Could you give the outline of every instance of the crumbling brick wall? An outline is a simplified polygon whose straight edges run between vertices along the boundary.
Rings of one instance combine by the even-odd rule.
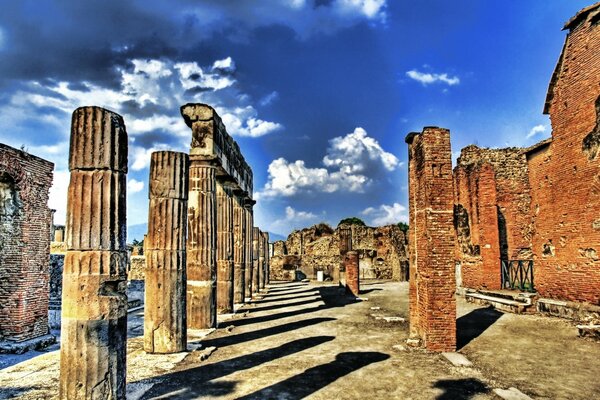
[[[49,265],[50,232],[52,215],[48,205],[49,189],[52,183],[54,165],[50,162],[0,143],[0,340],[22,341],[40,336],[48,333]]]
[[[545,109],[552,122],[552,141],[532,149],[527,153],[529,165],[529,177],[532,187],[532,205],[535,227],[532,241],[535,258],[534,274],[536,287],[541,296],[566,300],[589,302],[598,305],[600,301],[600,157],[598,150],[600,146],[600,2],[581,11],[564,26],[569,32],[550,84]]]

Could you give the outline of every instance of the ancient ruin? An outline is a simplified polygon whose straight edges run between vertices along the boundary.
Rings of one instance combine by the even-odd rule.
[[[456,347],[456,307],[455,294],[456,288],[454,276],[455,268],[453,260],[454,248],[453,221],[452,168],[449,130],[435,127],[425,127],[422,133],[411,133],[405,138],[409,148],[409,208],[410,300],[410,332],[412,336],[421,340],[427,349],[437,351],[454,351]]]
[[[391,279],[399,281],[408,281],[407,237],[398,226],[392,225],[374,228],[355,225],[343,225],[334,230],[326,224],[319,224],[311,227],[292,232],[285,241],[278,241],[273,243],[273,257],[269,260],[270,270],[270,280],[291,280],[304,278],[317,279],[317,271],[322,271],[324,279],[339,282],[340,267],[343,263],[343,255],[350,250],[355,250],[359,256],[360,276],[364,279]]]
[[[19,150],[0,144],[0,353],[13,349],[35,347],[40,343],[52,341],[54,337],[48,336],[49,266],[49,256],[51,211],[48,207],[48,195],[52,180],[54,166],[52,163]]]
[[[61,336],[60,379],[60,397],[69,399],[102,398],[125,399],[127,311],[126,280],[127,251],[126,242],[126,208],[127,134],[123,120],[120,115],[98,107],[83,107],[73,111],[69,163],[71,174],[68,194],[66,240],[68,248],[64,263]]]
[[[189,159],[187,154],[167,151],[152,153],[150,166],[148,234],[144,242],[146,259],[145,274],[145,291],[144,348],[147,353],[173,353],[187,350],[186,299],[186,238]]]

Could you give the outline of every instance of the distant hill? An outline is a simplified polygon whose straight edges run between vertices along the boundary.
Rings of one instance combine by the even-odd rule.
[[[139,241],[143,240],[144,236],[147,232],[147,223],[140,223],[142,224],[129,225],[127,229],[127,243],[131,243],[135,238]],[[275,233],[269,232],[269,241],[274,242],[280,240],[286,240],[287,237]]]
[[[147,223],[140,223],[142,224],[129,225],[127,228],[127,243],[131,243],[135,238],[139,241],[143,241],[144,236],[147,232]]]

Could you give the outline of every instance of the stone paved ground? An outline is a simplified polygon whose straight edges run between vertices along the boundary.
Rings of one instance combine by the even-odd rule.
[[[390,320],[385,317],[408,317],[407,283],[363,283],[361,296],[368,301],[355,301],[339,292],[337,287],[303,283],[273,283],[264,298],[244,307],[212,333],[199,332],[197,337],[190,340],[190,346],[201,346],[193,352],[165,356],[147,355],[142,352],[140,336],[129,340],[128,367],[128,398],[236,399],[498,399],[492,389],[515,387],[535,399],[600,399],[600,343],[579,339],[573,325],[563,320],[540,316],[504,314],[459,301],[458,331],[460,351],[473,362],[473,367],[455,367],[440,355],[406,347],[404,342],[408,335],[408,323]],[[30,399],[55,397],[58,376],[58,355],[55,351],[0,371],[0,398],[20,397]],[[139,316],[131,319],[130,333],[139,333]]]

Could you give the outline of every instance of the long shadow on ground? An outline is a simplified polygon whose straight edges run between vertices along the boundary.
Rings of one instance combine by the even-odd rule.
[[[190,398],[194,396],[225,395],[234,390],[234,385],[221,382],[213,383],[209,381],[240,371],[253,368],[257,366],[319,345],[333,340],[334,336],[317,336],[292,341],[280,346],[237,357],[212,364],[208,364],[185,370],[171,373],[161,376],[161,384],[154,387],[144,395],[144,399],[152,398],[165,395],[169,398]],[[152,382],[152,378],[146,382]],[[142,381],[138,383],[146,383]]]
[[[271,305],[263,307],[258,307],[249,309],[250,312],[253,313],[259,312],[279,309],[280,308],[295,307],[321,301],[321,299],[314,297],[316,298],[304,300],[298,302],[290,303],[286,303],[274,305]]]
[[[478,394],[489,393],[490,389],[486,384],[479,380],[474,378],[464,378],[466,379],[446,380],[438,380],[434,385],[434,387],[444,390],[444,392],[436,397],[436,400],[468,400]]]
[[[240,400],[256,400],[282,398],[290,400],[302,399],[346,375],[370,364],[388,359],[390,355],[377,352],[347,352],[338,354],[335,360],[329,363],[320,365],[310,368],[299,374],[245,396],[237,398]]]
[[[457,350],[460,350],[474,339],[478,337],[499,319],[504,314],[491,307],[476,309],[465,315],[457,319]]]

